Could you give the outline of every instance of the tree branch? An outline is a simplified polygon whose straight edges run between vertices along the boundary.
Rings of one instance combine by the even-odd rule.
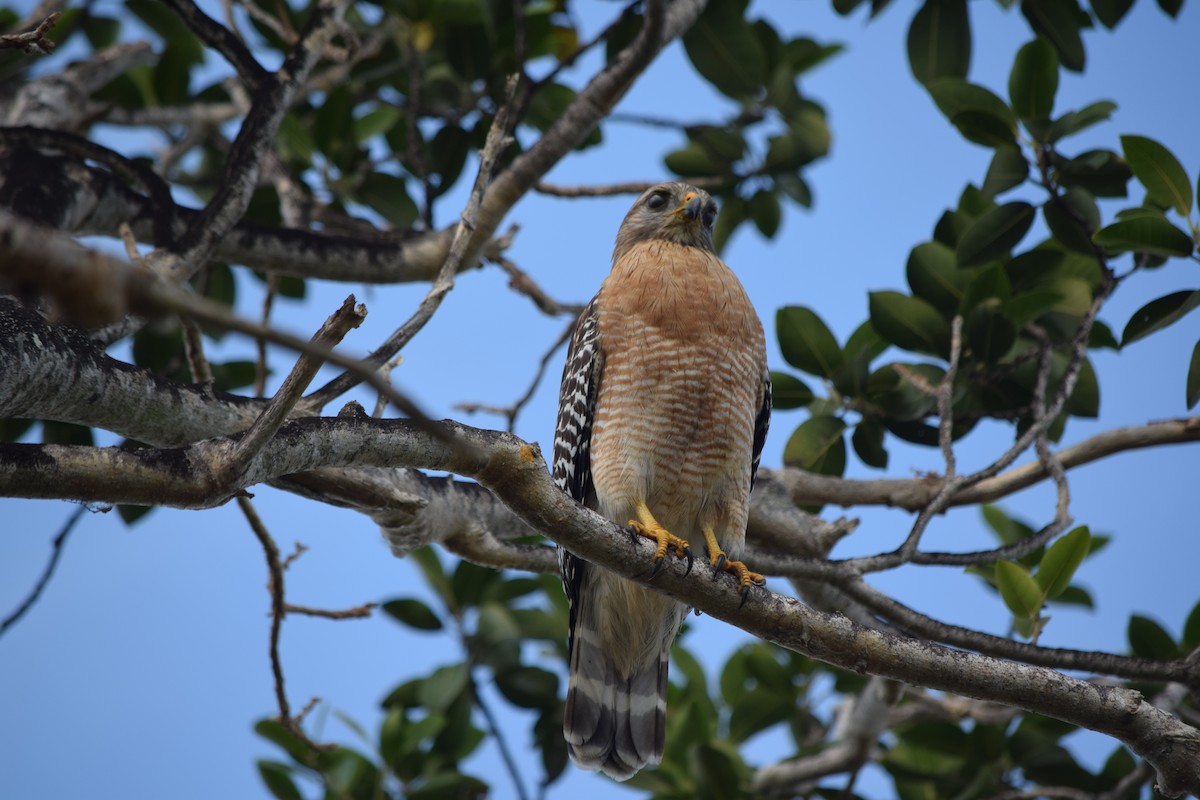
[[[940,478],[854,480],[821,476],[794,469],[770,470],[773,477],[786,486],[794,502],[799,505],[830,504],[843,506],[880,505],[914,511],[929,502],[941,485]],[[1117,453],[1159,446],[1200,441],[1200,415],[1114,429],[1098,434],[1059,451],[1055,456],[1065,471]],[[994,502],[1038,483],[1048,477],[1045,466],[1037,460],[990,478],[958,493],[950,503],[950,507],[975,505]]]
[[[841,616],[814,611],[795,600],[760,589],[746,606],[734,585],[685,568],[683,562],[673,561],[652,580],[652,545],[627,536],[621,527],[578,505],[555,487],[537,448],[508,434],[475,430],[453,423],[443,423],[448,442],[427,434],[408,421],[361,419],[305,419],[287,424],[249,465],[242,482],[246,486],[271,476],[330,463],[353,465],[405,464],[470,476],[499,496],[525,521],[584,559],[663,592],[765,640],[846,669],[1025,709],[1116,737],[1157,768],[1160,791],[1169,796],[1200,792],[1200,733],[1126,689],[1089,683],[1044,668],[1001,660],[864,628]],[[59,496],[206,507],[242,487],[212,482],[212,466],[230,446],[229,440],[213,440],[175,451],[132,451],[68,446],[0,444],[0,493],[18,496]],[[112,475],[129,476],[114,482]]]

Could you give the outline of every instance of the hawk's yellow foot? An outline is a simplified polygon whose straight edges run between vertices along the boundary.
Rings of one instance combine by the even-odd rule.
[[[765,584],[765,576],[752,571],[741,561],[729,560],[717,541],[715,534],[711,527],[705,527],[704,534],[710,562],[714,569],[714,579],[723,571],[732,573],[738,582],[743,604],[746,600],[751,585],[761,586]]]
[[[689,573],[693,562],[693,556],[688,541],[669,532],[656,520],[644,502],[639,502],[634,510],[639,519],[629,520],[628,524],[635,534],[654,540],[656,544],[654,567],[652,577],[664,568],[667,549],[671,549],[678,558],[687,558]]]

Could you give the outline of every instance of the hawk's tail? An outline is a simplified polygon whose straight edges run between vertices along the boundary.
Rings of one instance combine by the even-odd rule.
[[[626,780],[647,764],[656,764],[661,761],[664,745],[669,642],[657,659],[646,662],[630,676],[621,676],[613,661],[598,643],[594,626],[580,625],[576,628],[570,667],[570,675],[564,715],[564,732],[570,756],[580,768],[601,771],[619,781]]]

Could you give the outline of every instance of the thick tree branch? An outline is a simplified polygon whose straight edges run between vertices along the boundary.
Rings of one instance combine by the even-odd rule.
[[[771,471],[773,477],[787,488],[794,502],[799,505],[830,504],[843,506],[880,505],[915,511],[927,503],[939,490],[942,481],[937,476],[915,479],[888,479],[860,480],[833,478],[786,468]],[[1096,435],[1058,451],[1055,455],[1065,471],[1117,453],[1159,446],[1200,441],[1200,415],[1114,429]],[[950,507],[975,505],[994,502],[1040,482],[1048,477],[1045,466],[1038,460],[1002,473],[958,493],[950,503]]]
[[[249,464],[242,482],[219,481],[212,466],[232,448],[231,440],[211,440],[177,451],[134,451],[67,446],[0,444],[0,494],[37,497],[69,495],[78,499],[169,503],[186,507],[208,507],[242,488],[271,476],[327,464],[420,466],[470,476],[499,496],[525,521],[587,560],[659,590],[765,640],[846,669],[1026,709],[1115,737],[1147,760],[1157,769],[1160,790],[1169,796],[1200,792],[1200,733],[1129,690],[1081,681],[1045,668],[1010,662],[866,629],[840,616],[811,610],[794,599],[759,590],[745,606],[735,587],[674,562],[651,581],[651,545],[628,537],[619,526],[576,504],[554,486],[537,448],[510,435],[443,422],[447,442],[421,431],[409,422],[361,419],[307,419],[289,423]],[[127,475],[126,481],[112,481],[112,475]]]

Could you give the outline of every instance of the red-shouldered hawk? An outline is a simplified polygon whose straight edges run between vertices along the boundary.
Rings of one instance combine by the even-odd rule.
[[[617,234],[612,271],[579,319],[569,349],[562,382],[554,446],[553,475],[558,485],[581,503],[657,542],[655,570],[661,567],[668,549],[692,562],[688,541],[704,540],[712,567],[734,574],[744,595],[764,578],[736,560],[744,544],[750,491],[767,431],[771,401],[762,325],[738,279],[716,254],[711,233],[718,207],[705,191],[675,181],[655,186],[638,197]],[[560,548],[563,583],[570,606],[569,681],[563,728],[571,757],[578,765],[623,780],[663,756],[669,650],[689,608],[679,602],[596,567]]]

